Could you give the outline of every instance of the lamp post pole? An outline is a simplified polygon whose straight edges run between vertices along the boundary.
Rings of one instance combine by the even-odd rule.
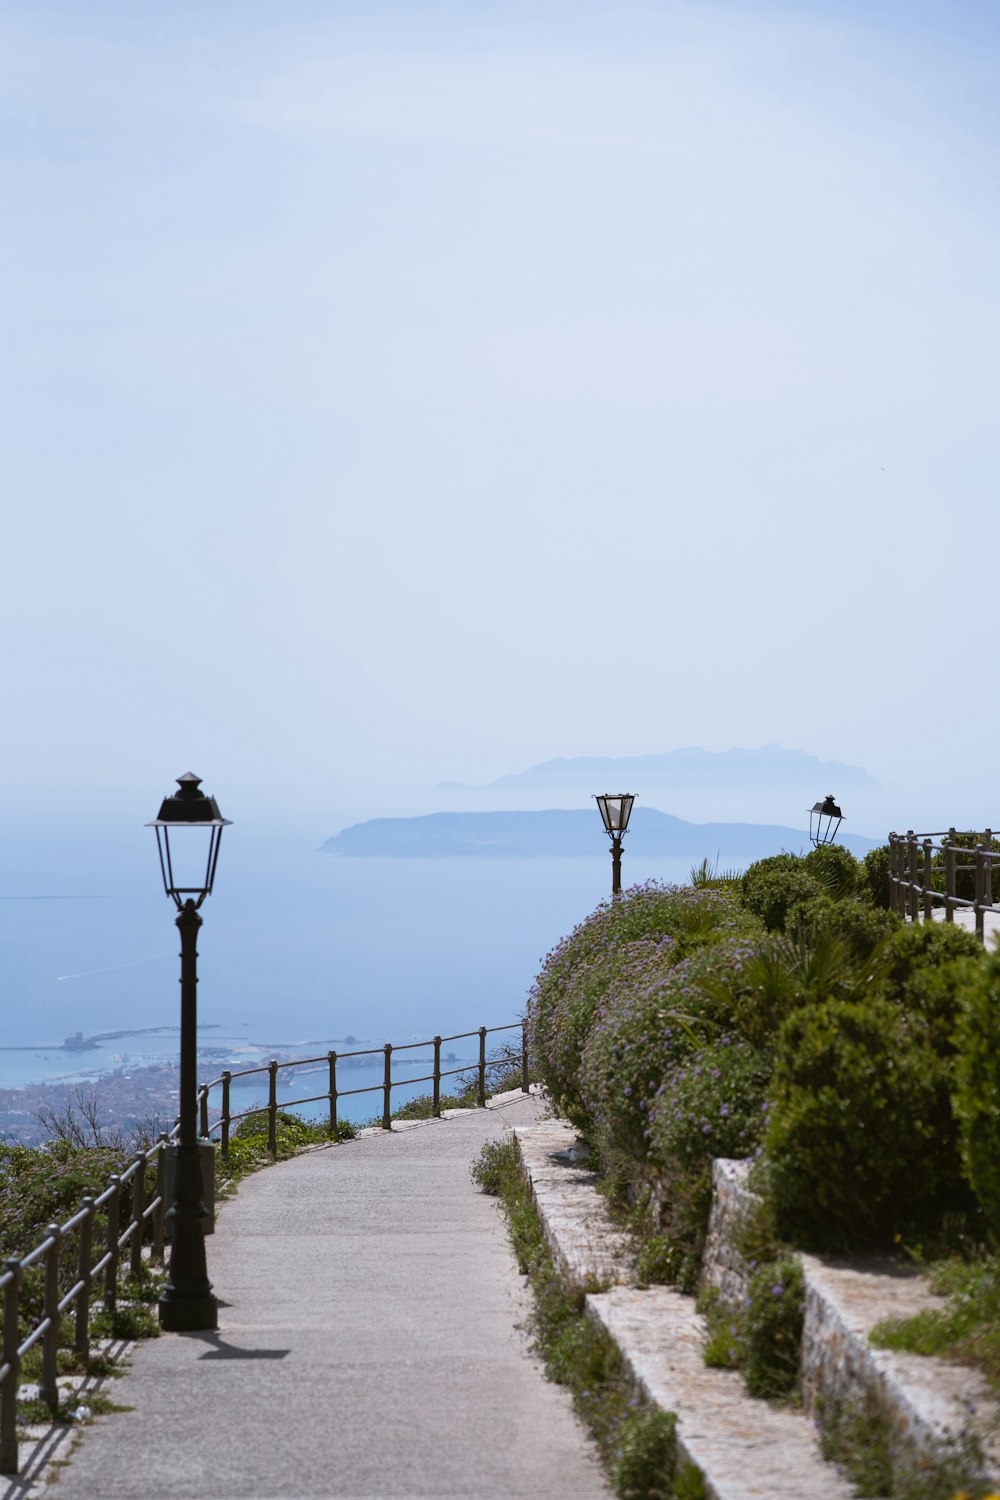
[[[187,898],[176,920],[181,942],[180,1130],[176,1153],[174,1200],[167,1212],[171,1249],[167,1281],[158,1305],[161,1325],[169,1331],[215,1330],[218,1326],[217,1305],[208,1277],[203,1225],[208,1213],[203,1200],[204,1188],[197,1132],[197,937],[203,922],[192,899]]]
[[[178,1143],[176,1147],[173,1198],[165,1216],[171,1247],[167,1280],[158,1304],[161,1327],[177,1332],[213,1330],[218,1326],[217,1302],[208,1279],[204,1233],[207,1216],[197,1118],[197,939],[203,922],[198,910],[213,888],[222,830],[230,822],[222,817],[215,799],[200,791],[200,778],[189,772],[178,779],[179,791],[163,800],[158,817],[149,825],[155,829],[165,892],[175,903],[181,947],[181,1015]]]
[[[635,798],[635,794],[594,794],[605,830],[611,839],[611,852],[613,864],[612,889],[612,900],[618,900],[621,894],[621,870],[622,838],[627,828]]]

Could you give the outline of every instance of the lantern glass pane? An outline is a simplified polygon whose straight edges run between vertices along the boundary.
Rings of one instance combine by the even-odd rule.
[[[197,900],[210,892],[214,876],[214,868],[221,829],[209,826],[175,824],[157,831],[162,833],[166,856],[168,887],[171,894],[185,898],[190,896]]]

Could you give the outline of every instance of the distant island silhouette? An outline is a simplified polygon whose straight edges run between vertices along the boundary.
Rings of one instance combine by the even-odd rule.
[[[410,818],[379,818],[352,825],[322,843],[321,850],[338,856],[412,858],[468,856],[483,858],[594,857],[605,837],[594,809],[551,809],[538,811],[442,812]],[[796,853],[809,847],[808,831],[779,825],[743,823],[690,823],[654,808],[636,806],[624,843],[629,854],[686,859],[698,862],[703,858],[739,865],[785,850]],[[842,831],[839,841],[859,857],[882,841]]]

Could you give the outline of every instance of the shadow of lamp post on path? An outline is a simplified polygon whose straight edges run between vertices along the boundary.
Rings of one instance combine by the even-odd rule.
[[[815,847],[834,842],[844,815],[830,793],[824,801],[816,803],[810,810],[810,841]]]
[[[597,803],[605,829],[612,841],[610,850],[613,862],[612,899],[619,899],[621,892],[621,840],[627,828],[633,804],[636,799],[635,794],[594,794],[594,799]]]
[[[216,800],[200,791],[200,778],[189,772],[178,779],[179,791],[164,799],[157,818],[147,825],[155,829],[165,891],[178,908],[177,924],[181,941],[180,1125],[174,1179],[174,1198],[166,1213],[171,1250],[167,1279],[159,1304],[160,1325],[168,1331],[204,1331],[218,1328],[217,1305],[207,1274],[204,1227],[207,1216],[197,1131],[197,937],[203,921],[197,912],[213,888],[222,831],[231,822],[221,816]]]

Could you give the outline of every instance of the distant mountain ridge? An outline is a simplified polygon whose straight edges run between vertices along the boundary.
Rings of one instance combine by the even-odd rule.
[[[375,819],[350,826],[323,843],[322,850],[339,856],[408,858],[469,856],[489,858],[594,857],[605,837],[594,809],[551,809],[532,811],[442,812],[417,817]],[[742,864],[785,850],[795,852],[808,847],[808,831],[777,825],[732,823],[690,823],[653,808],[636,806],[625,841],[628,854],[700,860],[718,858],[721,865]],[[857,855],[863,855],[879,841],[850,833],[839,840]]]
[[[504,776],[481,787],[455,782],[438,783],[436,791],[458,793],[554,788],[587,790],[593,792],[662,788],[706,790],[718,785],[743,787],[747,792],[814,790],[813,801],[832,791],[839,797],[845,790],[878,789],[878,783],[865,769],[836,761],[825,761],[808,753],[771,744],[754,749],[738,748],[717,752],[691,747],[640,756],[556,758]]]

